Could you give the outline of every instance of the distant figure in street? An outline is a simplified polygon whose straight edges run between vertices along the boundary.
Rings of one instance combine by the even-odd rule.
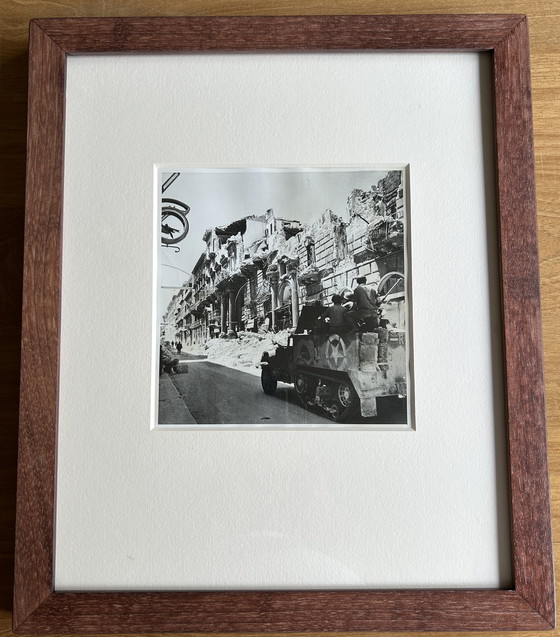
[[[354,297],[355,309],[348,313],[348,317],[356,330],[361,323],[365,331],[371,331],[375,329],[379,326],[379,318],[378,313],[379,305],[377,292],[370,286],[366,285],[366,277],[358,277],[356,281],[358,285],[354,290]]]
[[[336,333],[340,334],[348,332],[352,327],[352,323],[348,321],[347,315],[349,311],[342,305],[343,299],[342,295],[334,294],[332,298],[333,305],[328,307],[319,317],[319,321],[323,321],[327,327],[329,333]]]
[[[170,347],[169,341],[165,341],[164,345],[160,345],[160,373],[166,372],[167,373],[178,373],[178,367],[179,359],[175,358]]]
[[[176,349],[178,354],[180,355],[182,350],[182,344],[181,342],[177,342],[176,345]]]

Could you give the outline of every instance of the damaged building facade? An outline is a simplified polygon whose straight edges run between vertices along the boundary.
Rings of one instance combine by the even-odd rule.
[[[403,328],[406,322],[404,277],[405,267],[403,184],[401,171],[391,171],[368,191],[354,190],[347,199],[348,222],[328,209],[310,223],[278,218],[271,209],[260,215],[251,215],[226,225],[207,230],[203,236],[207,249],[200,255],[187,282],[173,298],[164,317],[166,340],[180,341],[186,347],[220,336],[234,337],[239,331],[280,330],[296,326],[301,306],[315,304],[328,305],[333,294],[351,293],[357,277],[366,276],[367,282],[378,286],[378,293],[387,303],[388,319]]]

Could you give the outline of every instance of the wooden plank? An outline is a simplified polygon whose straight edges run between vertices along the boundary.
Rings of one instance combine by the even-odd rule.
[[[34,132],[29,138],[27,168],[27,185],[25,239],[21,377],[21,396],[18,465],[18,493],[16,539],[16,568],[14,618],[16,624],[29,615],[52,591],[55,500],[55,473],[60,313],[60,285],[61,263],[64,113],[64,52],[37,27],[32,26],[30,33],[30,54],[35,62],[30,69],[30,84],[34,87],[29,100],[29,129]]]
[[[18,630],[37,633],[142,632],[199,632],[204,633],[263,632],[387,630],[415,631],[428,630],[545,630],[551,626],[516,594],[510,591],[446,591],[293,592],[197,593],[160,593],[53,594]]]
[[[504,38],[523,17],[518,15],[466,15],[460,16],[418,15],[414,16],[344,16],[212,17],[200,17],[63,20],[39,20],[35,23],[70,54],[79,53],[174,51],[233,50],[292,50],[419,49],[489,49]]]
[[[499,206],[500,260],[502,277],[506,402],[509,450],[513,554],[516,590],[552,624],[554,620],[554,591],[547,463],[547,450],[540,305],[540,299],[531,99],[527,20],[517,25],[510,36],[497,47],[494,54],[497,181]]]

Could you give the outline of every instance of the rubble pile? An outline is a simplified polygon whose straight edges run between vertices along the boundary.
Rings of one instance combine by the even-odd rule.
[[[188,354],[207,356],[207,360],[229,367],[245,369],[243,371],[251,371],[256,369],[264,351],[273,353],[278,345],[287,345],[289,333],[288,329],[275,333],[238,332],[237,338],[219,338],[211,339],[200,345],[193,345],[183,351]]]

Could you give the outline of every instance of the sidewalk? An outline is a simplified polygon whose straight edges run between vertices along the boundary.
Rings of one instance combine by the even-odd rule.
[[[196,424],[196,421],[182,399],[167,373],[163,373],[160,377],[159,382],[159,424]]]

